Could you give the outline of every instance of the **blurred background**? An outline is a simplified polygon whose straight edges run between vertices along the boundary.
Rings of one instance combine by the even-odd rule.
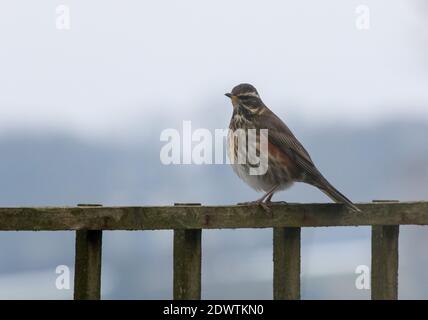
[[[199,1],[193,0],[171,1],[44,1],[16,0],[0,2],[0,206],[73,206],[79,203],[100,203],[104,205],[170,205],[176,202],[200,202],[204,204],[229,204],[256,199],[259,195],[238,179],[228,165],[163,165],[158,157],[161,149],[160,133],[168,127],[181,131],[183,120],[191,120],[193,128],[226,129],[233,109],[224,94],[240,82],[249,82],[257,87],[265,103],[285,121],[308,150],[318,167],[333,184],[355,202],[366,202],[375,199],[428,200],[428,4],[425,0],[317,1]],[[272,230],[213,230],[203,232],[203,298],[272,299]],[[139,299],[172,298],[172,232],[104,232],[102,297],[106,299]],[[74,236],[73,232],[0,232],[0,298],[47,299],[71,299],[73,290],[58,290],[55,286],[57,265],[68,265],[73,272]],[[355,289],[356,266],[370,264],[370,228],[307,228],[302,231],[302,299],[368,299],[371,291]],[[428,228],[402,226],[400,236],[399,298],[428,299],[428,294]],[[310,186],[296,185],[291,190],[277,194],[275,199],[293,202],[327,202],[325,195]],[[369,29],[359,29],[357,7],[366,4],[370,15]],[[60,4],[69,9],[70,29],[58,29],[57,24],[62,11]]]

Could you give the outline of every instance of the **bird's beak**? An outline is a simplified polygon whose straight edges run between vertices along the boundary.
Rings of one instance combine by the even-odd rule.
[[[230,93],[225,93],[225,97],[226,95],[227,97],[232,98],[232,94]]]

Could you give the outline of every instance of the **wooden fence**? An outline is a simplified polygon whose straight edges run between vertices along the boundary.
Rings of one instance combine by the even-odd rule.
[[[372,226],[372,246],[371,291],[372,299],[397,299],[398,283],[398,251],[399,225],[428,225],[428,202],[381,202],[358,204],[363,213],[348,212],[341,204],[289,204],[272,206],[269,212],[258,206],[203,206],[192,204],[182,204],[173,206],[145,207],[107,207],[88,205],[72,207],[20,208],[0,208],[0,231],[48,231],[69,230],[76,231],[76,242],[74,299],[100,299],[101,277],[102,230],[174,230],[173,258],[173,291],[174,299],[201,299],[201,241],[202,229],[244,228],[273,228],[273,299],[300,299],[300,271],[301,227],[351,226]]]

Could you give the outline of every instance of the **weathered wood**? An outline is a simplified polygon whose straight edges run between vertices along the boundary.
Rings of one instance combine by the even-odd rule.
[[[173,270],[173,295],[174,299],[179,300],[183,299],[190,300],[200,300],[201,298],[201,229],[195,230],[174,230],[174,234],[173,257],[174,261]]]
[[[371,297],[375,300],[382,300],[386,299],[390,300],[394,300],[398,298],[398,270],[399,260],[398,256],[399,240],[399,225],[393,226],[372,226],[372,254],[371,281]]]
[[[137,207],[93,207],[37,208],[0,208],[0,231],[13,230],[118,230],[190,229],[249,228],[298,227],[345,226],[370,225],[428,225],[428,202],[403,202],[401,203],[377,203],[357,204],[364,211],[360,213],[347,211],[342,204],[289,204],[272,206],[269,216],[260,206],[193,206]]]
[[[75,248],[76,252],[75,257],[75,267],[74,290],[74,300],[100,300],[101,282],[101,267],[102,245],[102,230],[80,230],[76,232],[76,241]]]
[[[273,235],[273,296],[275,300],[296,300],[300,299],[300,280],[301,258],[301,228],[295,227],[287,227],[285,228],[273,228]]]

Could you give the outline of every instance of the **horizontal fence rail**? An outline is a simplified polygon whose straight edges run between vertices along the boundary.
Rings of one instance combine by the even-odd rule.
[[[0,231],[26,230],[30,231],[81,230],[154,230],[177,229],[208,229],[241,228],[305,227],[350,226],[388,225],[428,225],[428,202],[396,202],[392,203],[375,203],[357,204],[363,212],[350,212],[341,204],[297,204],[273,205],[269,212],[258,206],[198,206],[188,205],[178,206],[116,207],[55,207],[33,208],[0,208]]]
[[[371,289],[372,299],[398,299],[398,263],[399,225],[428,225],[428,202],[378,202],[357,205],[364,212],[350,212],[340,204],[296,204],[274,205],[268,210],[258,206],[202,206],[198,204],[178,204],[172,206],[120,207],[105,207],[98,205],[81,205],[76,207],[0,208],[0,231],[52,231],[67,230],[76,231],[76,245],[74,299],[101,299],[101,278],[102,230],[174,230],[173,255],[173,275],[174,279],[173,292],[174,299],[201,299],[201,289],[202,229],[245,228],[273,228],[273,299],[300,299],[301,241],[301,227],[354,226],[372,226],[372,248]]]

